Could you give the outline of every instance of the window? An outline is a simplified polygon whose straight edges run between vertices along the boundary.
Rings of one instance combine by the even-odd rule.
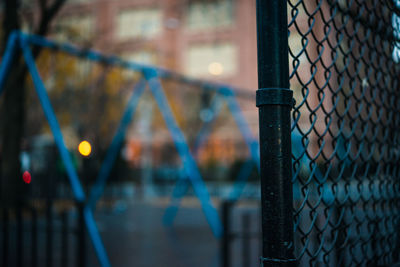
[[[148,50],[140,50],[138,51],[130,52],[126,52],[122,53],[121,57],[125,60],[136,63],[148,65],[155,65],[157,62],[157,56],[155,52]],[[135,77],[137,73],[129,69],[123,69],[122,72],[123,78],[127,80],[133,79]]]
[[[78,43],[92,41],[95,36],[95,25],[94,16],[90,15],[85,15],[83,16],[69,16],[59,19],[56,24],[54,28],[54,35],[57,40],[62,41],[66,41]]]
[[[202,1],[190,1],[189,3],[188,10],[187,25],[189,29],[194,30],[201,30],[217,28],[231,26],[233,23],[233,5],[232,0],[224,0]]]
[[[156,55],[150,51],[134,51],[136,52],[124,53],[122,57],[126,60],[134,62],[148,65],[152,65],[156,64]]]
[[[229,43],[221,43],[219,44],[193,45],[188,50],[186,54],[186,71],[188,75],[195,76],[223,76],[235,74],[237,69],[237,49],[233,44]]]
[[[117,21],[117,25],[116,34],[118,39],[122,40],[126,40],[130,38],[145,37],[153,37],[157,35],[161,32],[162,26],[162,15],[160,9],[136,9],[130,10],[123,11],[118,14]]]

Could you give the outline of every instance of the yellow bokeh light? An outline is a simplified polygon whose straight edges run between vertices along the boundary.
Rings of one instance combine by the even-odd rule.
[[[84,140],[86,141],[83,141],[79,144],[78,149],[79,153],[84,156],[89,156],[91,153],[91,145],[88,141]]]
[[[218,76],[222,74],[224,70],[223,71],[223,67],[221,63],[217,62],[213,62],[209,64],[208,69],[209,73],[213,75]]]

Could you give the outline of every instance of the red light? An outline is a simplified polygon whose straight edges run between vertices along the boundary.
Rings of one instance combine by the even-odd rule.
[[[31,182],[31,174],[27,171],[26,171],[23,173],[23,177],[22,175],[23,180],[26,184],[30,184]]]

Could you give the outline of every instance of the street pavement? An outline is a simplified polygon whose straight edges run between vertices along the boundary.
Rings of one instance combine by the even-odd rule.
[[[179,210],[173,227],[165,227],[162,223],[162,219],[167,203],[167,199],[155,199],[148,201],[132,200],[119,201],[107,206],[103,205],[97,209],[95,217],[112,266],[127,266],[148,267],[159,266],[190,267],[219,266],[219,245],[217,239],[213,236],[197,201],[187,201]],[[88,260],[88,266],[99,266],[92,247],[88,240],[89,255]]]

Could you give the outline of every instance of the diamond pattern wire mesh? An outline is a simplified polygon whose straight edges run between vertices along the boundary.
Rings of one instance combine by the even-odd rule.
[[[399,82],[400,77],[396,44],[400,37],[397,16],[400,12],[400,3],[381,0],[328,0],[306,1],[288,0],[288,7],[290,83],[297,103],[292,115],[292,128],[295,238],[296,254],[300,265],[348,266],[353,265],[389,265],[399,261],[400,222],[399,218],[400,202],[399,134],[400,124]]]

